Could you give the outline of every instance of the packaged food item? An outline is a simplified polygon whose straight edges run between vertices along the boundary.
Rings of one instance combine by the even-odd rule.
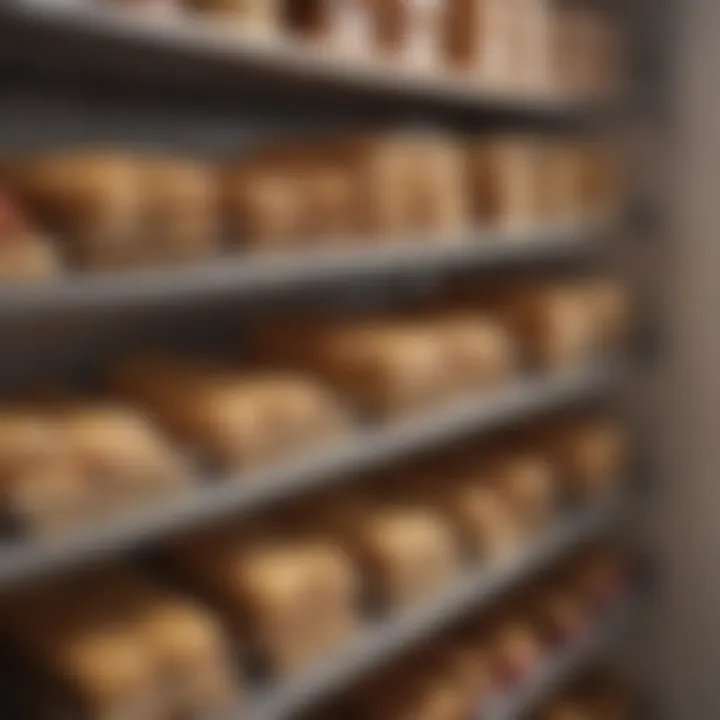
[[[375,59],[378,51],[378,16],[376,12],[377,0],[292,0],[285,4],[286,19],[291,29],[311,39],[323,48],[332,52],[368,60]]]
[[[494,312],[513,334],[520,346],[525,361],[534,367],[557,368],[578,364],[587,361],[592,357],[597,346],[597,336],[591,313],[591,308],[582,290],[572,282],[533,282],[519,285],[510,284],[488,290],[484,307],[488,310]]]
[[[452,457],[439,457],[432,462],[430,467],[425,467],[428,461],[401,471],[390,472],[387,478],[378,483],[378,492],[398,504],[423,507],[442,516],[453,531],[464,554],[476,561],[491,561],[508,556],[518,548],[523,535],[517,516],[506,499],[497,488],[491,485],[485,475],[476,465],[472,467],[466,463],[453,461]]]
[[[252,538],[230,531],[225,533],[192,538],[170,549],[172,562],[220,611],[234,634],[266,669],[277,675],[290,674],[320,658],[355,632],[358,620],[356,604],[358,580],[355,570],[345,553],[335,543],[285,538],[262,534]]]
[[[220,235],[217,179],[210,165],[187,159],[154,156],[140,159],[143,206],[140,232],[142,236],[141,261],[148,264],[157,262],[198,260],[210,256],[218,251],[220,246]]]
[[[162,157],[142,157],[126,151],[80,149],[22,158],[12,161],[6,169],[8,184],[38,222],[64,242],[70,259],[81,266],[104,269],[117,269],[141,265],[192,260],[209,256],[218,248],[217,193],[213,170],[200,162]],[[41,254],[40,249],[32,251],[35,258]],[[39,238],[31,247],[39,248]]]
[[[130,570],[107,569],[47,582],[18,591],[3,598],[2,629],[13,650],[19,652],[44,681],[46,693],[55,699],[53,708],[79,718],[117,718],[127,712],[129,717],[148,718],[188,712],[201,705],[206,710],[219,707],[235,697],[237,682],[220,629],[212,618],[199,607],[151,584]],[[222,681],[208,684],[198,681],[212,677]]]
[[[294,455],[342,437],[350,429],[347,415],[333,394],[314,381],[296,373],[245,370],[155,357],[130,361],[111,372],[111,385],[123,396],[141,404],[169,433],[184,443],[208,463],[228,470],[242,470]]]
[[[538,139],[528,136],[489,136],[471,141],[468,152],[469,189],[473,215],[477,222],[512,228],[527,228],[537,224],[542,206],[543,170],[543,145]]]
[[[578,150],[581,157],[582,170],[579,189],[580,195],[581,209],[585,216],[591,218],[611,216],[620,210],[623,185],[624,181],[622,164],[611,143],[603,139],[588,139],[582,141]]]
[[[46,279],[62,273],[60,252],[48,237],[34,229],[11,194],[0,189],[0,281],[14,281]]]
[[[562,492],[571,500],[586,500],[611,492],[621,484],[629,448],[626,431],[620,423],[609,417],[587,415],[575,416],[567,419],[549,423],[535,430],[532,435],[538,452],[544,452],[555,468]]]
[[[583,187],[586,162],[578,140],[554,138],[546,139],[541,149],[542,180],[538,182],[539,210],[539,220],[550,223],[558,223],[572,221],[578,222],[588,218],[583,201]]]
[[[280,0],[184,0],[186,6],[191,12],[196,13],[200,16],[223,22],[225,27],[240,30],[249,34],[261,37],[272,37],[279,32],[281,16]]]
[[[89,515],[99,517],[131,505],[187,491],[192,483],[190,469],[162,435],[140,412],[118,404],[97,402],[60,407],[58,418],[60,432],[72,464],[84,479],[87,506]]]
[[[223,177],[223,214],[230,244],[266,251],[291,248],[303,244],[308,221],[308,211],[302,195],[303,178],[284,166],[241,163],[227,167]]]
[[[378,25],[378,43],[381,50],[391,58],[413,69],[424,71],[438,69],[442,65],[444,33],[446,18],[446,3],[441,0],[388,0],[373,3]]]
[[[620,279],[598,277],[586,280],[580,284],[580,290],[588,307],[589,316],[598,348],[609,350],[618,349],[629,339],[633,326],[633,300],[629,289]]]
[[[494,486],[502,494],[518,521],[520,528],[527,533],[532,533],[546,525],[552,517],[556,507],[556,480],[552,465],[542,454],[518,450],[492,453],[480,460],[484,467],[484,473],[488,483]]]

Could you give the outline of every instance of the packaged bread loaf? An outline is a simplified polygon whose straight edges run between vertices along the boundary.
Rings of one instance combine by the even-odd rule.
[[[280,27],[281,13],[280,0],[184,0],[186,8],[200,16],[223,22],[224,26],[232,30],[237,29],[244,32],[261,37],[269,37],[277,33]]]
[[[628,451],[628,445],[626,433],[620,422],[610,417],[599,415],[575,415],[565,420],[552,422],[534,431],[535,446],[538,452],[544,452],[555,468],[562,492],[571,500],[593,498],[611,491],[620,485]]]
[[[531,136],[490,136],[471,140],[468,150],[468,162],[469,188],[472,211],[476,222],[512,228],[527,228],[538,222],[542,205],[543,177],[543,146],[539,139]]]
[[[587,304],[596,344],[599,348],[617,350],[629,339],[633,324],[633,311],[631,294],[628,287],[618,278],[607,278],[599,277],[585,280],[579,288]]]
[[[311,39],[323,48],[332,52],[362,58],[367,61],[376,57],[379,47],[377,0],[292,0],[285,3],[286,22],[296,32]]]
[[[551,580],[545,586],[541,586],[528,600],[528,608],[537,623],[539,629],[544,641],[552,645],[563,644],[575,641],[583,634],[589,625],[590,619],[587,607],[582,598],[569,586],[557,580]]]
[[[547,524],[551,518],[556,507],[556,482],[552,464],[542,454],[517,449],[494,452],[478,459],[487,482],[498,490],[507,502],[524,532],[533,532]]]
[[[392,471],[378,483],[378,493],[400,504],[423,507],[440,514],[452,529],[464,554],[476,560],[489,561],[506,556],[517,549],[523,534],[517,517],[507,500],[496,488],[489,484],[484,474],[473,468],[439,457],[431,467],[423,467],[424,463],[399,471]]]
[[[620,598],[627,587],[629,580],[629,569],[627,561],[615,546],[609,545],[594,548],[580,557],[568,570],[568,581],[583,600],[591,607],[598,610],[602,610],[612,605]]]
[[[114,151],[99,151],[77,150],[21,158],[11,162],[5,170],[7,181],[27,210],[41,224],[66,242],[69,256],[77,263],[92,267],[117,267],[132,264],[139,251],[138,231],[142,212],[142,197],[139,166],[131,156]]]
[[[437,70],[442,65],[444,33],[446,19],[446,3],[441,0],[388,0],[373,3],[377,19],[379,49],[394,60],[414,69],[427,70]]]
[[[513,335],[526,363],[534,367],[554,369],[582,363],[591,359],[597,347],[597,333],[592,313],[592,307],[583,291],[575,282],[550,281],[496,286],[480,293],[481,305],[486,311],[494,313]]]
[[[141,404],[161,425],[210,464],[233,470],[251,467],[294,454],[331,441],[343,435],[348,429],[347,417],[333,394],[312,380],[291,372],[262,372],[157,358],[146,358],[128,362],[111,373],[111,383],[123,396]]]
[[[583,188],[585,168],[585,159],[580,142],[574,139],[547,138],[544,142],[540,151],[541,175],[538,182],[539,220],[550,223],[560,223],[570,221],[579,221],[588,217],[583,199]]]
[[[290,168],[277,163],[273,164],[253,163],[240,161],[226,169],[223,175],[223,215],[230,243],[234,245],[242,245],[249,248],[268,251],[295,247],[303,243],[308,223],[307,205],[303,197],[303,178]]]
[[[344,321],[315,321],[299,318],[259,329],[254,335],[255,346],[261,358],[275,363],[288,364],[319,375],[368,414],[383,418],[406,414],[423,409],[444,399],[452,392],[452,379],[448,378],[446,354],[437,334],[410,322],[385,321],[381,318],[369,318],[362,321],[350,319]]]
[[[142,200],[141,236],[138,261],[147,264],[159,262],[195,260],[210,256],[218,250],[220,237],[218,192],[216,175],[210,166],[199,161],[158,156],[150,156],[138,161],[140,165]]]
[[[0,189],[0,280],[5,281],[44,279],[57,275],[61,272],[61,262],[60,253],[50,239],[33,228],[11,195]]]
[[[149,718],[190,712],[200,704],[206,709],[217,707],[236,694],[226,685],[235,683],[220,631],[212,619],[197,607],[151,585],[131,572],[107,570],[47,583],[21,591],[3,600],[3,630],[12,645],[47,682],[47,690],[57,695],[55,709],[71,712],[73,717],[89,719],[126,717]],[[207,683],[213,674],[217,682]]]
[[[193,538],[171,549],[171,558],[178,569],[220,610],[237,638],[242,641],[265,668],[278,675],[291,673],[316,660],[344,641],[355,631],[357,623],[356,598],[358,587],[354,568],[343,551],[335,544],[317,541],[285,540],[268,536],[248,539],[231,532],[221,535]]]
[[[299,519],[299,528],[312,535],[317,533],[342,547],[353,560],[361,571],[368,596],[375,605],[384,609],[395,609],[418,601],[439,590],[451,581],[458,568],[459,557],[457,543],[450,529],[440,514],[428,508],[414,507],[392,502],[378,502],[369,498],[345,493],[329,493],[311,503]]]
[[[610,216],[620,209],[620,201],[624,184],[623,179],[622,165],[613,144],[604,138],[592,139],[587,138],[582,141],[579,148],[582,163],[581,180],[579,188],[582,207],[583,212],[589,217],[599,217]]]
[[[0,524],[4,533],[40,534],[63,529],[74,524],[85,515],[87,508],[87,490],[84,479],[72,459],[55,418],[44,409],[25,403],[4,405],[0,411]]]
[[[61,408],[58,415],[59,430],[73,464],[84,479],[89,517],[99,517],[130,505],[187,490],[191,483],[191,474],[187,466],[162,435],[140,412],[118,404],[97,402],[73,405]]]

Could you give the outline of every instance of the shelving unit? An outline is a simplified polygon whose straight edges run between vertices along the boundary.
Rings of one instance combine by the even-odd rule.
[[[585,543],[601,535],[622,518],[622,506],[616,498],[603,504],[569,517],[535,541],[530,549],[494,567],[483,567],[475,572],[466,573],[458,585],[435,599],[397,617],[382,621],[365,631],[358,641],[298,679],[268,691],[267,696],[251,703],[240,717],[249,720],[282,720],[294,712],[347,686],[373,669],[380,667],[409,647],[432,635],[445,625],[456,621],[469,611],[480,609]],[[542,690],[550,685],[552,676],[558,684],[562,676],[599,651],[607,636],[603,629],[585,640],[570,657],[563,657],[558,664],[517,694],[506,699],[488,716],[493,720],[508,720],[521,717],[511,712],[511,707],[518,710],[531,702],[531,695],[540,696]]]
[[[273,42],[245,35],[235,30],[226,31],[215,23],[189,18],[137,17],[122,9],[92,7],[82,2],[54,2],[50,0],[12,0],[0,6],[0,29],[6,39],[2,51],[14,59],[18,57],[46,69],[59,62],[74,73],[123,77],[169,84],[175,72],[182,72],[184,84],[208,90],[271,87],[271,94],[283,92],[354,95],[380,102],[388,100],[441,105],[461,111],[521,115],[551,120],[594,121],[602,108],[541,93],[509,91],[485,85],[471,78],[435,76],[383,63],[365,63],[334,56],[291,38],[284,38]],[[42,58],[28,56],[28,41],[44,42]],[[94,59],[90,67],[82,61],[88,58]]]
[[[402,117],[452,118],[467,125],[488,118],[574,127],[600,122],[616,109],[605,104],[580,104],[547,95],[511,92],[483,86],[468,78],[432,76],[382,64],[366,64],[333,58],[301,42],[267,42],[230,33],[202,21],[140,18],[123,10],[44,0],[8,0],[0,5],[0,63],[12,69],[13,88],[61,76],[70,82],[111,81],[123,87],[148,86],[199,98],[218,97],[240,117],[258,96],[269,102],[293,103],[305,97],[354,107],[357,102],[385,113],[389,107],[403,107]],[[435,272],[465,269],[491,274],[593,259],[620,224],[616,218],[599,218],[590,223],[518,229],[480,229],[451,237],[403,238],[393,244],[272,256],[230,255],[191,267],[148,269],[114,275],[70,274],[50,283],[0,287],[0,328],[9,338],[14,329],[38,320],[53,321],[160,305],[181,309],[207,299],[224,301],[227,307],[282,292],[300,295],[320,285],[419,278]],[[0,544],[0,593],[56,573],[63,573],[139,549],[169,536],[233,516],[243,516],[311,490],[350,482],[356,475],[472,434],[486,434],[541,414],[603,396],[623,372],[616,364],[600,361],[595,365],[546,376],[531,376],[478,398],[471,398],[420,417],[364,429],[344,443],[293,462],[231,478],[208,478],[184,496],[133,511],[106,523],[45,540],[8,540]],[[321,698],[332,696],[463,615],[482,608],[589,541],[603,536],[623,518],[624,499],[617,498],[567,516],[524,552],[497,566],[483,567],[465,574],[454,587],[407,612],[375,622],[354,642],[295,679],[263,690],[235,713],[232,720],[289,720]],[[612,618],[570,651],[556,658],[510,695],[498,699],[482,720],[517,720],[609,646],[623,628],[622,618]]]
[[[94,313],[108,307],[114,310],[160,303],[169,305],[219,297],[241,299],[290,289],[300,292],[309,286],[353,280],[385,277],[411,277],[417,273],[465,268],[488,272],[572,260],[590,256],[602,249],[602,240],[613,228],[611,221],[599,220],[594,223],[527,229],[485,230],[448,237],[413,238],[373,247],[329,249],[297,253],[282,253],[268,257],[247,255],[230,255],[189,267],[145,269],[119,274],[75,274],[56,281],[0,288],[0,322],[78,313],[91,308]]]
[[[236,478],[225,478],[196,488],[180,499],[163,501],[159,506],[133,511],[115,521],[105,522],[101,527],[75,532],[47,541],[24,541],[0,547],[0,587],[86,563],[104,556],[146,544],[169,534],[233,515],[249,514],[272,502],[293,497],[315,488],[349,481],[356,474],[472,433],[490,432],[513,422],[597,396],[612,385],[615,369],[601,365],[545,378],[527,380],[477,400],[465,401],[446,410],[365,432],[347,443],[286,467],[273,467]]]

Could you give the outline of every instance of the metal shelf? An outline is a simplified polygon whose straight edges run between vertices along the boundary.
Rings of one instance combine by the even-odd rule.
[[[342,689],[399,655],[413,643],[431,636],[439,629],[486,605],[529,577],[565,555],[583,543],[597,537],[612,526],[621,516],[621,506],[613,500],[582,511],[560,522],[544,536],[534,542],[528,551],[505,561],[464,575],[460,584],[433,600],[399,616],[382,621],[365,631],[360,639],[298,679],[269,690],[238,715],[244,720],[284,720]]]
[[[598,104],[575,102],[546,92],[504,90],[457,73],[423,72],[386,62],[353,60],[289,37],[268,40],[250,36],[235,28],[201,19],[184,17],[155,18],[126,10],[53,0],[15,0],[3,2],[0,12],[0,29],[3,47],[23,54],[26,61],[42,47],[43,58],[35,58],[50,68],[59,60],[74,62],[73,71],[109,73],[148,80],[154,76],[172,83],[172,69],[193,70],[183,75],[182,82],[204,88],[221,87],[232,91],[232,97],[242,97],[246,84],[261,81],[265,90],[274,93],[300,90],[304,95],[322,89],[385,100],[409,100],[442,105],[467,111],[496,111],[562,119],[578,116],[590,118],[597,114]]]
[[[241,297],[355,278],[410,274],[425,271],[469,267],[494,269],[545,261],[570,259],[592,251],[600,245],[599,240],[613,226],[607,220],[591,223],[570,223],[529,230],[489,230],[461,233],[455,236],[425,238],[421,236],[382,246],[309,251],[268,256],[235,255],[192,266],[140,270],[118,274],[78,274],[52,281],[27,285],[5,286],[0,288],[0,321],[24,321],[30,318],[59,316],[90,310],[95,313],[104,309],[116,310],[122,307],[140,307],[160,303],[174,303],[228,296]]]
[[[496,699],[490,707],[477,715],[477,720],[522,720],[552,694],[568,684],[576,677],[613,647],[625,629],[631,612],[629,604],[623,603],[611,611],[609,616],[571,647],[560,652],[553,657],[526,681],[506,694]]]
[[[425,416],[362,431],[350,441],[317,457],[311,457],[287,467],[276,467],[235,478],[225,478],[179,499],[168,500],[161,505],[145,508],[114,521],[54,538],[10,542],[0,547],[0,587],[93,561],[106,555],[137,547],[172,533],[225,517],[254,511],[270,503],[324,485],[349,481],[354,474],[438,445],[451,439],[477,432],[488,432],[541,412],[559,408],[601,393],[611,385],[617,374],[616,369],[606,363],[545,376],[525,379],[507,388],[456,404]]]

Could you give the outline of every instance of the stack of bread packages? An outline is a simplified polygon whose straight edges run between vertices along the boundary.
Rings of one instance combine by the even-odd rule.
[[[72,264],[92,269],[113,270],[140,266],[194,261],[209,257],[217,251],[219,238],[218,194],[214,172],[208,165],[196,160],[134,153],[117,149],[77,148],[8,159],[2,171],[8,185],[34,220],[63,241],[66,256]]]
[[[223,175],[224,214],[230,239],[252,249],[265,249],[346,244],[361,240],[366,243],[391,241],[399,237],[409,239],[413,233],[434,233],[439,241],[452,239],[452,233],[467,227],[468,219],[465,198],[465,162],[461,143],[445,135],[428,132],[417,132],[328,137],[307,137],[294,142],[277,142],[269,147],[255,149],[226,164]]]
[[[160,501],[187,491],[192,487],[192,475],[185,459],[151,421],[138,410],[111,400],[62,399],[58,400],[6,401],[0,408],[0,479],[2,490],[0,498],[0,522],[5,533],[34,535],[57,532],[89,523],[96,523],[135,507]]]
[[[437,314],[381,315],[347,318],[294,318],[258,328],[254,334],[255,351],[269,364],[281,366],[288,363],[323,378],[370,419],[386,420],[424,411],[450,400],[457,400],[468,393],[482,393],[510,381],[515,371],[513,342],[504,327],[491,317],[441,311]]]
[[[36,717],[70,717],[76,720],[174,720],[178,718],[214,717],[233,708],[242,694],[242,680],[224,628],[212,614],[196,601],[155,584],[130,567],[112,567],[22,588],[0,599],[0,629],[5,645],[17,660],[13,671],[34,691],[30,703],[38,705]]]
[[[602,631],[607,612],[616,608],[630,584],[629,566],[625,557],[610,546],[599,546],[586,549],[514,595],[497,602],[494,606],[447,629],[440,629],[433,639],[413,649],[377,674],[361,682],[335,703],[312,712],[302,720],[461,720],[489,713],[500,694],[510,692],[532,678],[554,659],[569,651],[590,634]],[[556,720],[556,715],[542,713],[567,711],[571,705],[579,715],[557,714],[557,720],[625,720],[629,717],[630,695],[625,685],[597,672],[578,685],[567,698],[547,705],[537,717]],[[609,584],[618,591],[609,600],[605,590]]]
[[[470,315],[474,313],[492,317],[504,327],[517,344],[522,368],[555,370],[591,362],[618,352],[628,340],[633,326],[632,298],[626,285],[619,278],[598,275],[578,278],[563,277],[488,283],[479,286],[472,282],[456,282],[449,292],[449,305]]]

